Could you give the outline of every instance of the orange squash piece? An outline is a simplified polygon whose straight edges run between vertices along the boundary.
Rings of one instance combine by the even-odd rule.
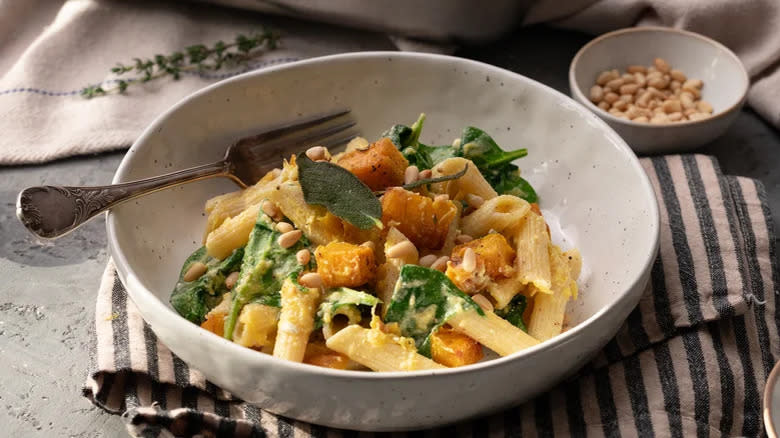
[[[491,233],[483,237],[457,246],[452,251],[451,260],[448,264],[446,274],[458,288],[467,293],[474,294],[486,288],[490,280],[511,276],[514,271],[515,250],[509,244],[502,234]],[[476,256],[476,269],[472,272],[468,272],[462,269],[461,265],[465,248],[471,248]]]
[[[326,245],[318,247],[315,252],[317,271],[322,278],[325,287],[357,287],[373,281],[376,273],[376,265],[374,251],[369,247],[343,242],[331,242]]]
[[[481,346],[478,342],[464,334],[455,331],[450,328],[441,327],[431,337],[431,351],[432,359],[437,362],[448,367],[456,367],[463,366],[475,363],[481,360],[483,356],[483,351]]]
[[[307,346],[303,361],[305,363],[322,367],[342,370],[346,369],[349,363],[349,357],[329,349],[323,344],[315,342],[311,342]]]
[[[381,200],[383,213],[382,220],[386,227],[395,227],[400,231],[419,249],[440,249],[443,245],[452,222],[458,214],[457,206],[450,200],[436,200],[398,187],[394,187],[386,191]]]
[[[403,184],[405,171],[408,166],[408,161],[388,138],[383,138],[372,144],[365,150],[356,149],[346,153],[335,163],[347,169],[373,190],[377,191],[393,186],[399,186]]]
[[[224,333],[224,322],[225,314],[219,313],[212,313],[201,325],[201,327],[211,332],[216,334],[221,337]]]

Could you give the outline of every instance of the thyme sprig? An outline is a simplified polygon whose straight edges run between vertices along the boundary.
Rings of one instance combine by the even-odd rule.
[[[80,93],[83,98],[90,98],[115,93],[124,94],[129,86],[135,83],[143,83],[168,76],[176,80],[180,79],[182,73],[190,71],[215,71],[224,67],[233,68],[245,64],[251,59],[268,50],[273,50],[278,46],[279,36],[270,30],[262,29],[248,35],[240,34],[230,44],[219,40],[211,47],[201,44],[194,45],[187,47],[182,51],[177,51],[167,56],[158,54],[151,58],[134,58],[132,63],[128,64],[118,63],[115,67],[111,68],[111,72],[118,76],[133,72],[140,76],[132,79],[117,79],[114,84],[107,86],[100,84],[84,87]]]

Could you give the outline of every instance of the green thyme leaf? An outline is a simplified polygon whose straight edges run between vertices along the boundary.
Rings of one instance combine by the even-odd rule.
[[[381,204],[369,187],[367,186],[348,170],[328,162],[315,162],[310,159],[303,153],[298,159],[299,179],[303,192],[306,204],[323,206],[333,214],[347,221],[360,229],[368,229],[381,224],[382,209]]]

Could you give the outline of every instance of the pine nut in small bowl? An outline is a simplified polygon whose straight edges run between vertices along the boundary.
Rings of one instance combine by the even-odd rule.
[[[639,27],[618,30],[599,36],[581,48],[570,63],[569,80],[572,97],[590,109],[609,124],[639,154],[657,154],[692,150],[712,141],[724,133],[736,118],[745,101],[749,84],[749,77],[743,65],[733,52],[718,42],[696,33],[664,27]]]

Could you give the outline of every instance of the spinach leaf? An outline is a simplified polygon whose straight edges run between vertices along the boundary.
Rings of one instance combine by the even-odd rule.
[[[489,135],[480,129],[472,127],[468,127],[463,130],[461,137],[461,146],[462,156],[470,160],[482,171],[500,166],[504,164],[510,163],[516,159],[521,158],[527,155],[527,149],[520,149],[508,152],[501,149]]]
[[[303,191],[304,199],[307,204],[324,206],[333,214],[364,230],[381,225],[382,210],[380,201],[376,198],[371,189],[350,172],[344,168],[328,162],[315,162],[309,159],[305,154],[301,154],[297,161],[299,172],[299,180]]]
[[[527,332],[527,328],[522,318],[527,306],[527,298],[523,295],[517,294],[510,302],[507,306],[502,309],[495,310],[496,314],[522,330]]]
[[[232,272],[238,270],[243,256],[243,248],[236,249],[231,255],[221,261],[208,255],[205,247],[201,247],[189,256],[184,263],[177,283],[170,297],[170,303],[179,314],[194,323],[198,324],[202,323],[207,313],[220,302],[223,294],[228,291],[225,285],[225,279]],[[183,280],[184,275],[196,261],[207,265],[207,271],[196,280],[187,282]]]
[[[233,331],[240,312],[244,305],[250,302],[259,302],[270,305],[278,304],[281,286],[285,278],[291,277],[295,278],[304,268],[296,260],[296,252],[308,246],[308,241],[305,236],[289,248],[283,248],[278,244],[277,239],[281,235],[265,218],[261,210],[244,251],[239,278],[232,292],[232,300],[230,312],[225,322],[224,337],[231,341]]]
[[[524,179],[520,175],[518,167],[512,164],[505,164],[501,166],[483,171],[482,174],[495,190],[499,194],[513,195],[523,199],[530,203],[538,202],[538,197],[532,186]]]
[[[402,151],[406,148],[415,146],[419,141],[420,134],[425,120],[425,114],[420,114],[417,121],[410,127],[399,124],[394,125],[380,136],[389,138],[395,145],[398,149]]]
[[[315,328],[319,328],[325,323],[331,322],[333,317],[338,309],[349,306],[356,309],[360,306],[372,307],[382,302],[378,298],[365,292],[343,287],[339,287],[328,294],[319,306],[315,323]]]
[[[444,273],[436,270],[415,265],[404,265],[401,270],[392,298],[386,313],[385,322],[398,322],[402,335],[414,339],[416,347],[421,354],[430,357],[430,335],[451,317],[456,314],[467,310],[474,310],[484,316],[482,309],[467,295],[458,289]]]

